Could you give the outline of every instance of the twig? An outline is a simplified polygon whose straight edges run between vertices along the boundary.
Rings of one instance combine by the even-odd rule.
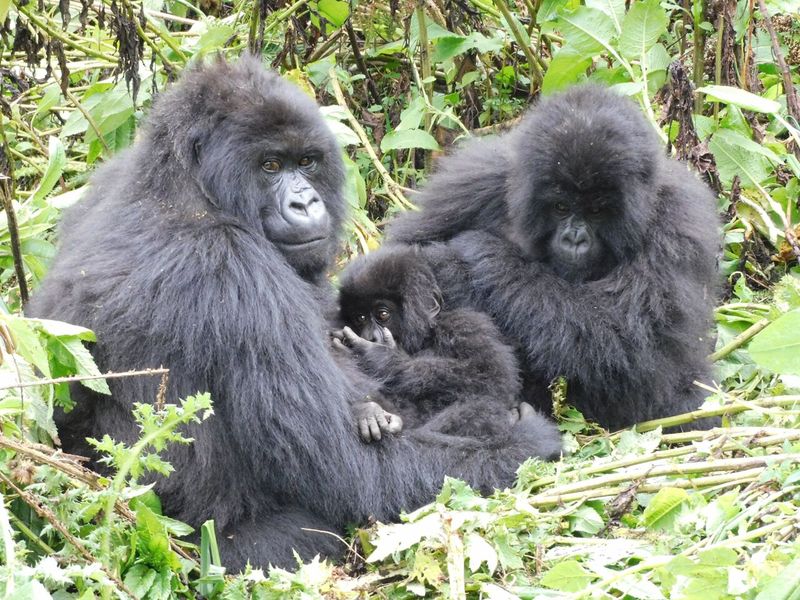
[[[709,362],[715,362],[727,356],[747,342],[772,322],[767,318],[763,318],[738,335],[718,350],[708,356]]]
[[[513,36],[527,58],[531,71],[531,86],[530,90],[532,94],[537,86],[541,85],[543,78],[543,62],[540,57],[535,54],[530,46],[526,41],[511,13],[505,0],[494,0],[494,3],[503,15],[503,17],[511,31]]]
[[[41,518],[45,520],[69,542],[79,553],[84,559],[91,563],[99,564],[101,568],[108,578],[121,590],[133,598],[137,598],[117,576],[90,553],[80,540],[70,533],[64,524],[59,521],[55,514],[48,508],[42,504],[31,494],[20,488],[4,474],[0,471],[0,480],[17,494],[22,501],[33,509]]]
[[[381,104],[382,100],[376,85],[369,72],[361,54],[356,36],[352,24],[352,15],[347,19],[346,26],[346,30],[353,53],[355,61],[360,71],[364,75],[369,93],[372,98],[374,104]]]
[[[418,0],[415,11],[419,28],[419,41],[420,51],[421,79],[418,84],[427,104],[432,104],[432,99],[433,86],[431,80],[431,67],[425,8],[425,4],[424,0]],[[427,133],[431,133],[432,125],[433,122],[431,112],[427,109],[424,113],[424,128]],[[430,171],[432,164],[432,153],[428,150],[424,150],[424,162],[426,170]]]
[[[331,67],[329,71],[329,78],[338,104],[346,113],[348,121],[361,142],[372,161],[375,168],[381,176],[386,186],[387,194],[393,201],[406,208],[414,208],[413,204],[407,200],[402,192],[401,186],[395,182],[380,160],[372,146],[365,131],[348,107],[342,90],[335,73],[335,67]]]
[[[3,158],[0,173],[0,196],[2,196],[2,202],[7,218],[7,225],[9,233],[12,257],[19,288],[20,296],[23,307],[28,301],[29,296],[22,255],[18,224],[13,204],[13,199],[15,184],[13,165],[9,155],[9,147],[6,136],[2,113],[0,113],[0,140],[2,140],[2,146]],[[7,170],[7,173],[1,172]]]
[[[107,144],[101,131],[91,115],[69,88],[66,88],[62,90],[67,97],[83,115],[86,120],[97,136],[100,142],[107,154],[111,154],[110,148]]]
[[[787,109],[789,113],[796,121],[800,121],[800,105],[790,71],[781,52],[779,41],[768,13],[766,5],[764,0],[758,0],[759,10],[762,16],[764,24],[770,36],[772,48],[772,52],[777,62],[782,75],[787,102]],[[799,147],[796,151],[800,151]]]
[[[44,379],[38,379],[35,381],[30,381],[0,386],[0,390],[30,387],[44,385],[48,385],[104,379],[112,379],[126,377],[163,375],[168,373],[170,369],[162,368],[152,369],[138,370],[123,372],[110,372],[98,375],[84,375]]]

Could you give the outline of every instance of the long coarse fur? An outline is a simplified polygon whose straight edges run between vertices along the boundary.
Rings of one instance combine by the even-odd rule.
[[[260,211],[273,210],[276,203],[262,177],[263,146],[282,145],[313,153],[319,164],[312,181],[338,228],[344,213],[340,151],[311,98],[249,58],[232,65],[220,60],[188,70],[179,83],[159,97],[136,144],[98,171],[85,198],[64,217],[58,254],[28,313],[91,327],[98,336],[92,351],[101,370],[122,371],[162,366],[170,368],[168,402],[205,389],[211,393],[215,414],[203,424],[187,428],[195,443],[168,450],[176,472],[156,484],[167,514],[196,526],[214,518],[225,565],[240,569],[248,559],[257,566],[294,564],[293,547],[306,559],[317,553],[335,555],[344,548],[333,536],[301,530],[305,527],[341,532],[347,523],[364,523],[370,515],[385,521],[433,499],[445,475],[460,477],[483,489],[510,484],[520,461],[542,452],[534,425],[520,420],[514,440],[485,442],[422,431],[370,445],[360,443],[349,407],[351,399],[367,393],[340,370],[332,357],[323,314],[324,274],[337,243],[333,234],[324,249],[288,260],[265,234]],[[132,402],[153,402],[158,382],[142,377],[110,381],[113,397],[99,397],[80,387],[73,389],[78,408],[58,418],[65,451],[92,454],[83,438],[106,434],[130,444],[140,434],[131,415]]]
[[[569,400],[591,418],[612,429],[697,408],[703,396],[692,380],[709,381],[709,365],[704,357],[709,349],[710,316],[717,279],[715,261],[719,243],[718,224],[712,193],[683,165],[666,157],[656,134],[632,102],[597,86],[585,85],[541,101],[512,132],[496,138],[476,140],[445,159],[417,200],[422,210],[401,215],[388,227],[389,243],[445,242],[464,260],[440,262],[439,280],[449,279],[444,299],[473,305],[491,315],[504,334],[517,345],[524,364],[524,395],[545,410],[549,404],[546,384],[558,375],[567,376]],[[556,230],[547,202],[594,189],[615,190],[611,205],[614,217],[599,233],[607,254],[601,269],[573,283],[559,276],[541,243]]]
[[[442,295],[433,272],[424,254],[411,247],[385,247],[351,262],[340,276],[340,307],[345,316],[352,307],[367,306],[382,299],[393,299],[399,304],[401,314],[396,316],[401,325],[395,336],[399,348],[378,347],[361,357],[362,367],[381,383],[381,390],[393,403],[393,407],[402,416],[405,429],[421,426],[434,419],[441,432],[482,437],[510,431],[510,410],[517,405],[520,388],[519,369],[512,349],[504,343],[499,332],[487,315],[467,308],[449,309],[441,306]],[[542,418],[541,437],[552,441],[552,447],[557,453],[559,436],[556,426]]]

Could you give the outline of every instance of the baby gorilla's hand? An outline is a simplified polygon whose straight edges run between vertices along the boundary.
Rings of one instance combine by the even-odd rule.
[[[371,401],[366,401],[358,404],[354,406],[354,411],[357,421],[359,430],[359,434],[363,442],[368,443],[375,441],[381,441],[382,433],[399,433],[402,429],[403,423],[401,418],[397,415],[387,412],[378,404]]]

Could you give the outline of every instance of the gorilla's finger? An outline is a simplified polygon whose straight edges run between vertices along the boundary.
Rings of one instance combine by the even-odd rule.
[[[381,431],[387,431],[389,426],[389,421],[388,423],[387,417],[388,413],[382,411],[375,415],[376,422],[378,426]]]
[[[347,347],[340,339],[336,338],[332,338],[332,346],[337,350],[349,354],[352,352],[351,348]]]
[[[373,425],[374,421],[370,418],[366,418],[359,419],[359,431],[360,437],[364,443],[369,443],[381,439],[379,434],[377,438],[374,434],[374,430]]]
[[[369,425],[369,429],[371,437],[374,441],[381,441],[381,428],[378,423],[377,419],[374,417],[368,418]]]
[[[396,342],[391,331],[386,327],[382,327],[382,331],[383,339],[385,345],[391,348],[396,348],[397,346]]]
[[[337,329],[333,330],[329,330],[329,336],[333,339],[335,339],[342,340],[344,337],[343,333],[341,329]]]
[[[509,410],[508,416],[509,414],[509,423],[513,425],[516,422],[520,419],[520,411],[518,407],[514,407]]]
[[[345,343],[350,347],[356,349],[366,349],[370,343],[355,333],[353,330],[346,326],[342,330],[344,337]]]

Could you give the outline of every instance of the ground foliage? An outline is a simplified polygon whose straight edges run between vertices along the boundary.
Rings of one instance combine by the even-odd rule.
[[[361,597],[727,599],[800,599],[800,350],[800,177],[797,84],[800,80],[800,6],[796,0],[437,0],[417,1],[263,0],[0,0],[0,286],[0,491],[0,593],[9,598],[177,597],[262,598]],[[54,230],[62,209],[76,202],[93,167],[129,144],[152,98],[189,63],[215,53],[235,56],[250,49],[317,98],[343,146],[352,216],[343,259],[379,245],[383,220],[409,206],[435,155],[464,136],[490,134],[512,126],[531,99],[589,78],[635,98],[675,155],[685,160],[718,191],[725,236],[719,265],[726,285],[716,315],[718,377],[702,410],[615,433],[601,432],[564,403],[564,384],[554,382],[554,402],[571,456],[556,464],[523,464],[517,486],[484,499],[457,480],[448,480],[436,502],[405,517],[403,524],[354,531],[351,557],[343,567],[313,561],[294,572],[256,570],[231,578],[219,567],[212,523],[204,526],[199,550],[181,541],[189,527],[162,515],[157,495],[137,481],[148,472],[168,474],[171,467],[158,456],[167,443],[191,443],[180,434],[181,424],[213,417],[210,398],[202,393],[173,407],[145,397],[135,411],[143,435],[130,447],[107,438],[96,441],[113,475],[103,477],[84,468],[80,459],[54,451],[53,405],[69,406],[70,377],[102,394],[109,389],[84,346],[94,334],[73,325],[22,317],[22,305],[54,254]],[[711,414],[723,415],[725,427],[711,432],[662,433],[662,428]]]

